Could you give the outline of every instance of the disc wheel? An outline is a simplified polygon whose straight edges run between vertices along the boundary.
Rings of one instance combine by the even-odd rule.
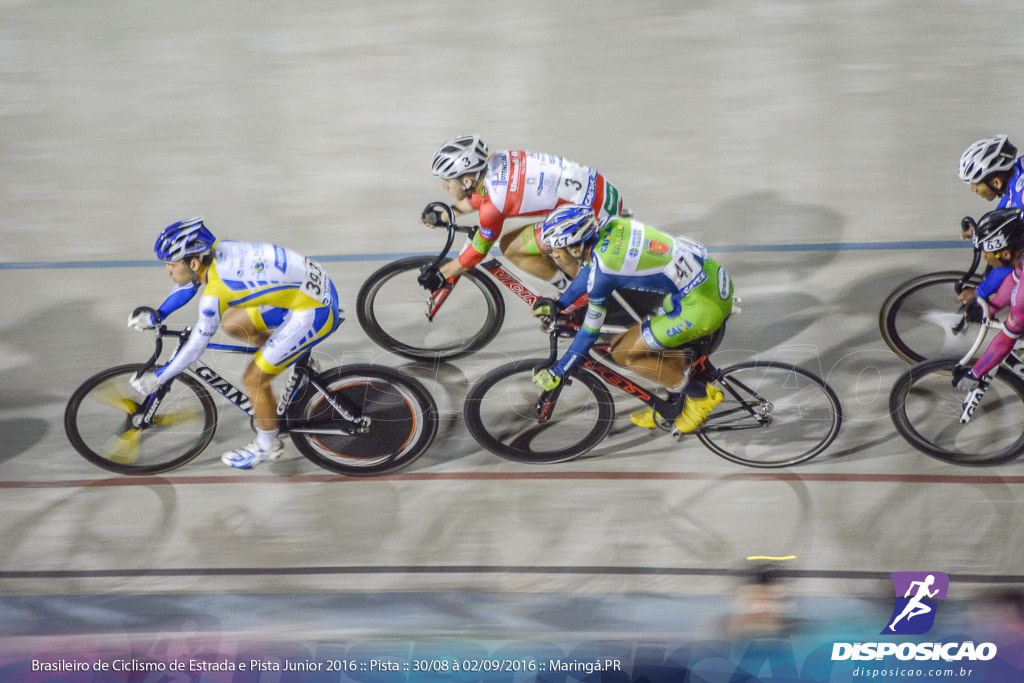
[[[310,384],[289,409],[289,431],[292,441],[304,456],[319,466],[332,471],[352,476],[370,476],[398,470],[409,465],[424,453],[435,438],[438,427],[438,413],[434,400],[420,382],[393,369],[381,366],[360,364],[340,367],[321,373],[317,380],[327,391],[329,396],[360,417],[370,418],[368,431],[359,432],[354,424],[340,415],[326,398]]]

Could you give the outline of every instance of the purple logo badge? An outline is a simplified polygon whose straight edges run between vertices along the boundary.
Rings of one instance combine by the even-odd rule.
[[[888,623],[882,634],[918,635],[923,634],[930,630],[934,623],[937,600],[945,600],[949,585],[949,577],[943,572],[895,572],[890,575],[894,586],[896,597],[894,608]]]

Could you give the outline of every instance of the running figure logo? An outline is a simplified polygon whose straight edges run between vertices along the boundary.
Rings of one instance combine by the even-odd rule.
[[[943,572],[897,572],[890,575],[896,592],[895,605],[888,624],[881,634],[919,635],[931,630],[935,617],[936,600],[945,600],[949,584],[949,577]]]

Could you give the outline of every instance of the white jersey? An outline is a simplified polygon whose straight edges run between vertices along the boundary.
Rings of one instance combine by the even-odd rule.
[[[501,151],[494,153],[488,162],[487,171],[484,182],[487,198],[501,214],[508,216],[531,214],[552,211],[558,204],[569,203],[592,206],[597,195],[599,175],[597,171],[557,156],[523,151]]]

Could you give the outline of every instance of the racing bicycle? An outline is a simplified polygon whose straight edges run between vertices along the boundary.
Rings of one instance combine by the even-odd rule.
[[[147,363],[118,365],[86,379],[72,395],[66,407],[64,425],[69,440],[79,454],[91,463],[114,473],[143,475],[170,471],[192,461],[211,443],[217,423],[217,409],[208,387],[252,418],[253,412],[249,396],[200,360],[143,399],[129,384],[131,378],[152,368],[163,351],[163,338],[176,339],[175,355],[190,335],[191,328],[172,329],[162,324],[155,326],[155,350]],[[346,475],[365,476],[394,471],[412,463],[430,446],[438,429],[438,412],[433,398],[420,382],[391,368],[369,364],[354,364],[318,371],[311,366],[308,352],[293,365],[277,408],[282,434],[287,434],[303,456],[322,468]],[[208,348],[235,354],[253,354],[259,349],[212,342]],[[135,312],[157,313],[152,308],[140,307]]]
[[[556,463],[571,460],[591,450],[607,437],[615,419],[615,402],[607,387],[612,386],[654,408],[657,427],[682,439],[673,424],[683,405],[662,400],[654,391],[627,378],[598,358],[610,354],[609,343],[598,342],[553,391],[542,391],[531,382],[534,370],[552,365],[558,355],[558,338],[572,335],[572,330],[558,321],[549,328],[550,353],[547,359],[531,359],[508,363],[485,374],[472,386],[464,402],[464,418],[470,431],[480,445],[500,457],[522,463]],[[712,334],[679,347],[690,360],[690,376],[710,377],[726,397],[693,434],[708,449],[727,460],[750,467],[779,468],[806,462],[824,451],[837,437],[843,417],[840,402],[834,391],[821,378],[797,366],[772,360],[744,362],[721,369],[712,366],[709,357],[721,342],[724,326]]]
[[[436,214],[439,225],[447,230],[446,244],[436,256],[413,256],[390,263],[377,270],[364,283],[357,294],[357,317],[366,334],[381,347],[411,360],[451,360],[476,352],[493,340],[503,325],[505,314],[501,285],[531,307],[542,296],[508,269],[499,257],[493,256],[462,275],[450,278],[443,287],[433,292],[427,292],[418,284],[417,277],[427,269],[436,268],[448,261],[448,254],[457,233],[466,233],[471,240],[480,226],[456,226],[454,211],[444,202],[432,202],[423,212]],[[622,332],[643,319],[636,311],[646,309],[659,299],[647,293],[634,292],[623,296],[617,293],[601,332],[610,335]]]
[[[976,288],[981,282],[985,273],[977,274],[982,252],[975,246],[972,262],[967,271],[940,271],[919,276],[902,283],[887,297],[879,312],[879,326],[883,339],[894,352],[907,362],[912,363],[942,356],[960,356],[973,342],[978,323],[965,314],[969,305],[957,307],[955,300],[965,287]]]
[[[953,386],[949,375],[956,364],[969,365],[982,347],[990,330],[1002,328],[999,320],[990,315],[989,307],[985,299],[978,299],[982,317],[972,344],[962,356],[929,359],[911,366],[894,382],[889,399],[890,416],[897,431],[914,448],[940,461],[964,466],[988,466],[1002,464],[1013,460],[1024,453],[1024,363],[1017,354],[1019,350],[1012,352],[994,372],[989,374],[978,388],[967,394]]]

